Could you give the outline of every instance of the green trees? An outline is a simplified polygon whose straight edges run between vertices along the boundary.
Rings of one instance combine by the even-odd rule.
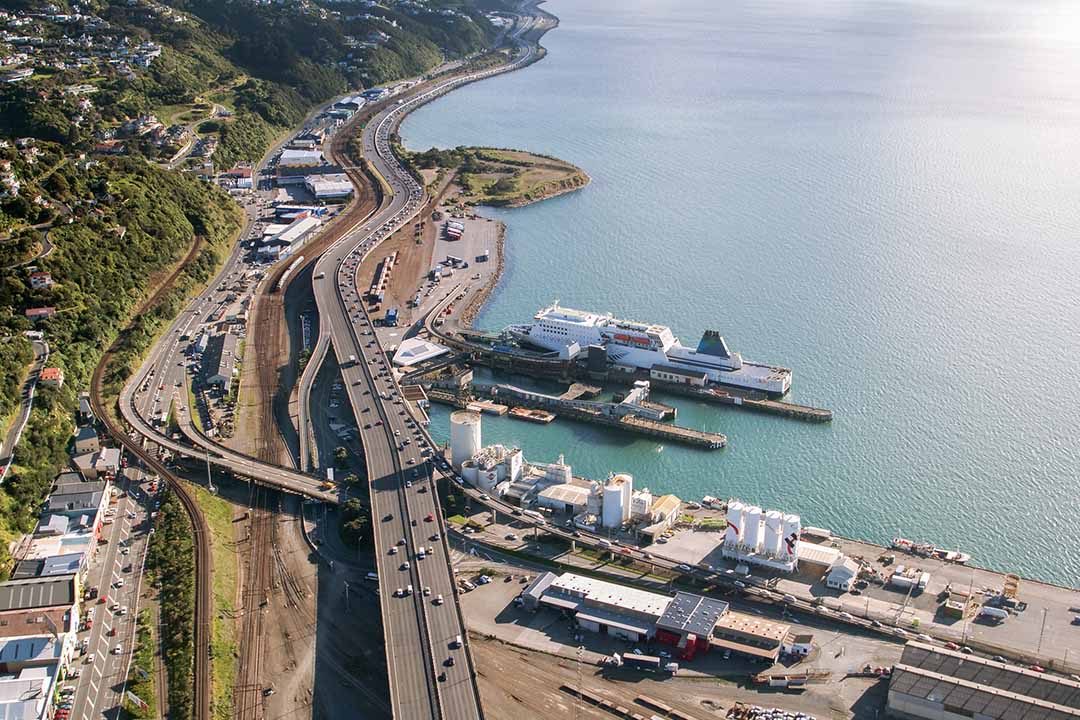
[[[163,646],[163,659],[168,675],[168,700],[170,717],[186,720],[192,716],[193,684],[191,678],[193,671],[195,597],[194,593],[195,571],[194,545],[191,536],[191,525],[181,504],[174,494],[168,492],[162,501],[156,525],[156,531],[151,540],[147,558],[148,567],[160,588],[161,641]]]
[[[357,547],[363,542],[370,539],[369,531],[371,518],[369,513],[362,505],[358,499],[354,498],[347,501],[341,509],[341,535],[344,542],[352,547]]]
[[[341,446],[335,447],[334,456],[335,466],[339,468],[344,468],[347,464],[349,455],[347,449]]]

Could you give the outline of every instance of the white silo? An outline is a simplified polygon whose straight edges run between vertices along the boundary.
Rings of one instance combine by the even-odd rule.
[[[761,544],[761,529],[762,511],[760,507],[753,506],[746,509],[744,516],[743,542],[744,548],[747,552],[757,552]]]
[[[777,556],[780,552],[782,542],[783,524],[783,514],[775,510],[771,510],[765,513],[764,529],[764,533],[762,545],[762,553],[772,556]]]
[[[452,413],[450,420],[451,463],[454,468],[460,470],[463,462],[472,458],[481,448],[481,417],[479,413],[470,411],[459,410]]]
[[[783,536],[781,546],[781,556],[786,557],[795,557],[797,550],[797,545],[801,532],[801,519],[799,515],[789,514],[784,517]]]
[[[739,544],[744,523],[743,519],[744,505],[736,499],[728,502],[726,518],[727,524],[724,541],[725,546],[733,547]]]
[[[619,528],[630,519],[632,488],[632,476],[625,474],[613,474],[603,488],[602,525],[607,528]]]

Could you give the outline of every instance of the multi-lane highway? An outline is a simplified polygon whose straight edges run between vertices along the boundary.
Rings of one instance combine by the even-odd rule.
[[[361,260],[385,238],[411,220],[424,203],[424,191],[397,162],[389,146],[389,134],[406,113],[462,84],[520,67],[531,59],[532,49],[524,48],[514,62],[498,68],[448,80],[383,110],[367,123],[362,139],[365,156],[388,182],[393,192],[388,202],[354,233],[346,236],[321,258],[315,268],[315,291],[321,330],[333,347],[360,430],[369,479],[383,621],[389,669],[392,708],[396,718],[482,718],[474,667],[468,648],[441,514],[429,470],[427,438],[402,400],[388,360],[374,334],[361,292],[367,283],[357,281],[356,272]]]
[[[443,81],[410,97],[393,101],[369,122],[363,134],[364,155],[389,185],[388,199],[378,211],[352,229],[321,258],[314,271],[315,294],[320,314],[320,341],[332,343],[358,424],[369,474],[393,712],[397,718],[482,718],[475,671],[458,602],[441,513],[426,456],[430,454],[426,436],[407,410],[359,296],[355,273],[362,257],[417,213],[425,201],[423,190],[395,160],[388,144],[390,133],[407,112],[463,84],[521,67],[534,59],[532,48],[521,46],[510,64]],[[242,251],[238,245],[215,281],[180,314],[120,396],[121,413],[138,434],[173,452],[206,460],[236,473],[279,488],[334,502],[338,498],[320,489],[321,478],[277,467],[226,449],[195,429],[189,416],[185,340],[222,301],[222,282],[240,272]],[[198,448],[169,439],[154,423],[173,407],[179,426]],[[515,38],[532,24],[524,23]]]

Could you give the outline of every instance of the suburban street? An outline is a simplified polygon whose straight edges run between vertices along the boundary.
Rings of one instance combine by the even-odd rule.
[[[148,491],[150,478],[140,469],[128,467],[114,487],[118,490],[110,504],[110,515],[102,529],[102,540],[89,567],[85,587],[90,594],[97,587],[98,596],[83,600],[84,616],[91,617],[92,628],[79,634],[80,642],[86,645],[86,651],[75,665],[80,669],[72,716],[84,720],[114,716],[122,697],[129,660],[134,644],[146,550],[149,539],[149,517],[155,501]],[[142,668],[151,673],[154,668]]]

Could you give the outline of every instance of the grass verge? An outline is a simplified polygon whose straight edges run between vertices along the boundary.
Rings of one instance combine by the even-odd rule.
[[[157,699],[157,691],[154,680],[156,676],[154,669],[155,636],[152,611],[144,608],[138,615],[136,639],[133,658],[128,679],[128,691],[147,704],[145,708],[136,707],[126,696],[124,700],[124,706],[129,716],[136,718],[158,718]]]
[[[214,718],[226,720],[233,716],[233,698],[238,666],[238,650],[235,621],[238,580],[237,556],[234,547],[233,524],[234,508],[233,504],[199,486],[190,486],[203,512],[211,531],[211,549],[214,567],[212,586],[214,601],[214,612],[211,640],[212,662],[212,688],[211,711]]]

